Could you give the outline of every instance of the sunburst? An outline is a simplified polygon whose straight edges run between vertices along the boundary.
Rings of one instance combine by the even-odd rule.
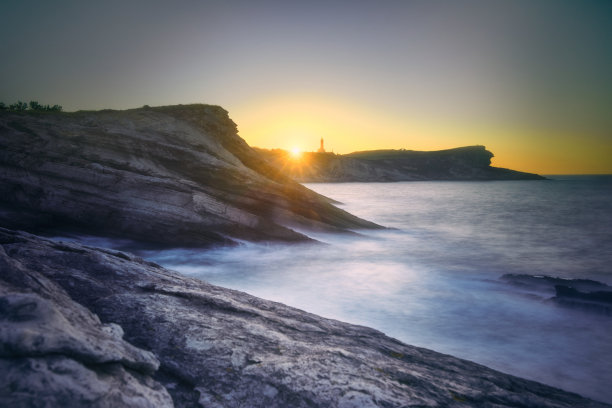
[[[297,147],[294,147],[290,149],[289,152],[290,155],[293,160],[297,160],[301,158],[302,154],[302,153],[301,149]]]

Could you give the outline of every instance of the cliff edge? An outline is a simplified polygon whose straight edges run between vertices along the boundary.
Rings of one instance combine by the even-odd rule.
[[[292,228],[334,231],[379,227],[333,206],[330,200],[311,191],[285,176],[276,172],[238,136],[236,126],[222,107],[206,105],[179,105],[118,111],[40,112],[0,112],[0,225],[32,232],[59,234],[66,231],[123,238],[165,246],[202,246],[233,243],[236,239],[296,241],[309,239]]]

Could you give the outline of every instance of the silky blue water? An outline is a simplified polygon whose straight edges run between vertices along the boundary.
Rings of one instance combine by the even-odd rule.
[[[365,183],[307,184],[309,188],[342,202],[341,207],[356,215],[391,228],[379,231],[361,231],[357,234],[309,234],[325,244],[245,244],[237,248],[206,251],[178,250],[147,253],[148,257],[165,266],[219,285],[240,290],[324,316],[376,328],[409,344],[420,346],[474,361],[507,373],[538,381],[603,401],[612,402],[612,317],[583,310],[562,307],[549,300],[553,293],[524,290],[500,281],[501,274],[512,273],[593,279],[612,284],[612,176],[567,176],[545,181]]]

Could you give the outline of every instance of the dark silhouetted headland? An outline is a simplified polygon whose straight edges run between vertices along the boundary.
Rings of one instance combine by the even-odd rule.
[[[546,178],[539,175],[490,166],[493,154],[482,146],[469,146],[452,149],[435,151],[387,150],[364,151],[341,155],[330,153],[304,153],[299,160],[295,160],[285,151],[278,149],[272,150],[256,149],[274,166],[281,172],[290,176],[301,182],[379,182],[437,180],[466,181],[475,180],[541,180]]]

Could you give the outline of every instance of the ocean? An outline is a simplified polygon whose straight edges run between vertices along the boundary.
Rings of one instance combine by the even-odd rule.
[[[507,273],[593,279],[612,285],[612,176],[551,176],[551,180],[533,181],[357,183],[307,184],[309,188],[341,202],[340,208],[389,228],[384,230],[359,231],[354,234],[308,234],[320,242],[305,244],[244,244],[236,248],[208,250],[169,250],[144,254],[147,258],[187,275],[299,308],[323,316],[375,328],[406,343],[477,362],[503,372],[538,381],[612,404],[612,316],[587,310],[562,306],[550,300],[554,292],[517,287],[499,279]]]

